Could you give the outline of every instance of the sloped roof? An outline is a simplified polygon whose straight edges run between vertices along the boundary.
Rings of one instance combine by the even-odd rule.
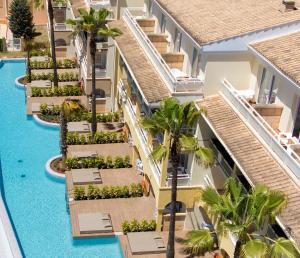
[[[300,53],[299,49],[300,43],[300,32],[295,33],[280,37],[252,44],[250,46],[259,53],[267,59],[273,64],[282,72],[293,80],[300,85],[300,71],[299,67],[300,63]]]
[[[148,103],[155,103],[160,101],[166,98],[172,96],[167,86],[163,81],[151,62],[144,52],[126,24],[121,20],[109,22],[109,26],[119,28],[123,34],[115,39],[116,42],[121,52],[133,73]]]
[[[198,102],[198,105],[206,108],[207,113],[205,115],[218,135],[223,141],[232,154],[239,163],[247,175],[254,184],[263,184],[275,190],[279,190],[285,193],[288,198],[288,204],[280,216],[280,219],[286,228],[290,228],[293,239],[300,245],[300,188],[294,182],[285,170],[279,164],[270,153],[241,119],[221,95],[215,95],[207,98],[203,101]]]
[[[268,28],[279,25],[285,24],[291,22],[300,20],[300,2],[296,0],[296,5],[299,9],[287,12],[284,11],[284,7],[281,0],[267,0],[263,1],[259,0],[237,0],[239,1],[228,0],[155,0],[201,45],[251,32]]]

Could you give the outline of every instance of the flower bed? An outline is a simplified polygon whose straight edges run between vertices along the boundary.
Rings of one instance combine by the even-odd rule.
[[[67,85],[66,86],[60,87],[55,87],[47,89],[43,89],[35,87],[32,87],[31,90],[31,96],[34,97],[43,97],[62,96],[80,96],[82,95],[82,91],[80,87],[79,86]]]
[[[59,73],[58,76],[59,82],[77,81],[78,81],[78,74],[73,72],[66,72],[62,73]],[[54,77],[53,73],[41,73],[39,74],[32,74],[31,77],[31,81],[38,80],[48,80],[53,81]],[[26,78],[28,82],[28,74],[26,77]]]
[[[31,69],[52,69],[53,67],[53,61],[51,60],[49,61],[31,61],[30,64]],[[76,68],[77,66],[77,65],[76,61],[68,59],[63,59],[65,60],[58,60],[57,63],[57,68],[61,69]]]
[[[84,187],[80,186],[76,186],[73,191],[74,195],[74,200],[88,200],[103,199],[122,198],[143,197],[143,192],[142,187],[140,183],[136,184],[134,183],[129,186],[108,186],[100,187],[92,185],[89,185],[87,191]]]
[[[46,56],[51,57],[51,52],[49,48],[45,49],[32,49],[30,52],[30,57],[39,56]]]
[[[124,222],[123,220],[122,227],[123,233],[126,234],[129,232],[140,232],[151,231],[155,231],[156,229],[156,221],[154,220],[148,220],[150,221],[144,220],[138,221],[135,219],[130,222],[126,220]]]
[[[125,138],[124,133],[118,132],[96,132],[94,136],[94,138],[91,133],[87,134],[81,134],[81,135],[77,132],[68,132],[67,135],[67,144],[70,145],[77,145],[94,144],[98,144],[119,143],[124,143]]]
[[[62,157],[57,157],[59,158],[54,159],[50,164],[51,169],[58,173],[65,174],[63,173],[67,170],[66,169],[65,165],[62,159]]]
[[[131,163],[130,158],[127,154],[124,158],[120,156],[117,156],[113,158],[111,156],[107,156],[106,159],[104,156],[100,156],[83,158],[67,158],[66,161],[66,165],[68,169],[92,168],[98,167],[97,168],[101,169],[122,168],[128,168],[132,167]]]

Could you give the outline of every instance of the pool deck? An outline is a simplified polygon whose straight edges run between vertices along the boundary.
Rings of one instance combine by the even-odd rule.
[[[166,253],[156,254],[145,254],[135,255],[131,254],[131,251],[129,243],[126,235],[122,235],[118,238],[120,239],[120,243],[122,248],[124,257],[131,258],[164,258],[166,257]],[[186,235],[187,231],[176,231],[175,234],[175,257],[178,258],[182,258],[191,257],[184,253],[184,247],[182,242],[186,237]],[[163,239],[166,246],[167,246],[168,235],[168,231],[161,231],[163,232],[159,232],[159,233]],[[192,256],[194,257],[209,258],[213,258],[212,254],[207,253],[203,256]]]
[[[112,144],[100,144],[80,145],[69,145],[68,148],[67,155],[68,157],[72,157],[72,153],[74,152],[91,151],[95,151],[99,155],[107,156],[111,156],[113,158],[119,155],[119,156],[124,157],[127,155],[132,156],[133,152],[133,147],[127,143],[116,143]]]
[[[154,215],[155,211],[155,200],[153,196],[148,197],[127,198],[117,199],[88,200],[82,201],[74,201],[69,203],[73,238],[96,237],[114,236],[120,234],[122,231],[122,223],[125,219],[130,221],[134,219],[140,220],[145,219],[150,220],[155,219]],[[79,227],[78,216],[79,213],[89,213],[92,212],[96,212],[109,213],[111,217],[114,232],[110,233],[100,233],[84,234],[80,233]]]
[[[96,184],[99,186],[118,186],[129,185],[132,183],[140,183],[143,177],[142,176],[137,174],[135,168],[122,168],[120,169],[105,169],[99,170],[102,180],[102,184]],[[74,186],[72,178],[72,172],[70,171],[66,171],[66,185],[68,193],[68,198],[73,198],[73,190]],[[88,188],[88,185],[84,185],[84,187]]]
[[[62,96],[60,97],[27,97],[26,109],[27,115],[32,115],[32,103],[50,104],[57,105],[61,105],[65,100],[66,99],[76,100],[80,100],[81,104],[85,106],[86,107],[88,107],[88,101],[86,96]]]

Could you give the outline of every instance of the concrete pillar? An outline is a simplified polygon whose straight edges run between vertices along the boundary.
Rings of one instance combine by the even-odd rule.
[[[91,78],[91,62],[90,47],[90,36],[88,33],[87,40],[87,78]]]
[[[167,176],[167,171],[169,158],[170,148],[170,135],[166,130],[164,134],[164,139],[163,144],[167,149],[166,155],[165,156],[162,160],[161,171],[160,183],[160,187],[165,187],[166,180]]]
[[[158,210],[156,222],[157,224],[156,231],[159,231],[157,232],[161,231],[162,227],[162,223],[163,217],[162,210]]]

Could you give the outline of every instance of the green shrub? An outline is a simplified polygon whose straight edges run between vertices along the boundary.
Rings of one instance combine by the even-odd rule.
[[[58,76],[59,82],[76,81],[78,81],[78,74],[73,72],[65,72],[58,74]],[[53,73],[41,73],[37,74],[32,74],[31,76],[31,80],[49,80],[53,81],[54,78]],[[27,80],[29,81],[28,74],[27,76]]]
[[[81,135],[81,137],[78,133],[70,132],[67,133],[67,144],[70,145],[76,145],[95,144],[116,143],[123,143],[125,138],[124,133],[120,132],[104,132],[100,131],[102,132],[96,132],[94,136],[94,138],[91,133],[90,133],[86,135]],[[125,156],[124,161],[125,167],[131,167],[130,163],[130,159],[129,156]]]
[[[80,96],[82,95],[82,91],[80,87],[78,86],[69,85],[67,86],[59,87],[55,87],[47,89],[43,89],[35,87],[33,87],[31,88],[32,92],[32,97],[40,97],[59,96]]]
[[[80,186],[76,186],[74,189],[74,199],[77,200],[81,200],[104,199],[121,198],[142,197],[143,195],[143,191],[142,193],[141,191],[139,195],[132,195],[133,190],[132,189],[133,185],[127,186],[108,186],[100,187],[93,185],[89,185],[87,190],[85,190],[85,188]]]
[[[126,220],[122,222],[122,229],[125,235],[126,234],[129,232],[140,232],[151,231],[155,231],[156,229],[156,222],[155,220],[151,220],[147,221],[147,220],[138,221],[135,219],[130,222]]]
[[[84,168],[91,168],[96,167],[100,169],[113,168],[125,168],[124,164],[124,160],[123,158],[119,156],[115,157],[114,161],[112,163],[112,158],[110,157],[105,159],[103,156],[97,156],[97,157],[77,158],[67,158],[66,161],[66,165],[69,169]],[[71,138],[67,139],[67,141],[77,141],[77,136],[72,134]],[[130,166],[132,165],[128,166],[126,167],[132,167]]]

